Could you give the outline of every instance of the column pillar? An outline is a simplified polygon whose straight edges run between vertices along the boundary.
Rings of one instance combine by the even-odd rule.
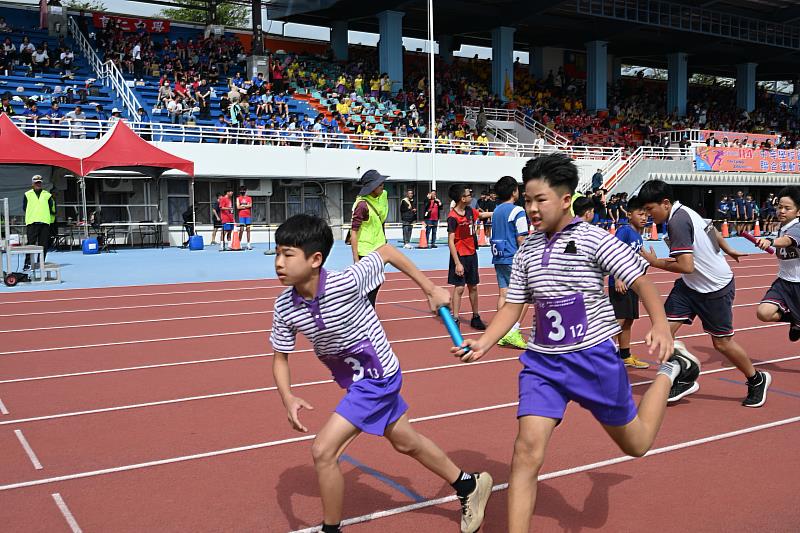
[[[530,45],[529,50],[529,74],[538,80],[542,80],[545,78],[544,65],[544,61],[545,47]]]
[[[680,52],[668,54],[667,106],[666,111],[669,115],[675,111],[680,118],[686,115],[688,83],[688,57],[686,53]]]
[[[452,64],[453,60],[453,37],[450,35],[441,35],[438,39],[438,45],[439,55],[442,60],[447,64]]]
[[[749,112],[755,110],[756,73],[757,63],[748,62],[735,65],[737,68],[736,87],[737,93],[737,107]]]
[[[344,20],[338,20],[333,22],[330,35],[331,47],[334,59],[338,61],[346,61],[348,58],[348,22]]]
[[[402,86],[403,78],[403,56],[402,33],[402,19],[405,13],[394,11],[384,11],[378,14],[380,39],[379,44],[379,63],[381,72],[386,72],[389,76],[393,83],[392,93],[396,93],[398,89]]]
[[[587,59],[587,111],[594,113],[607,110],[607,88],[608,72],[607,41],[592,41],[586,43]]]
[[[508,100],[505,91],[507,79],[510,88],[513,89],[513,44],[514,28],[502,26],[492,29],[492,92],[497,95],[504,101]]]

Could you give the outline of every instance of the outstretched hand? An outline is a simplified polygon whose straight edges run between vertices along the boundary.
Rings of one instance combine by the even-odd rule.
[[[306,433],[309,430],[300,422],[299,415],[300,410],[304,408],[310,410],[314,410],[313,406],[301,398],[292,396],[288,401],[286,405],[287,411],[287,417],[294,430]]]

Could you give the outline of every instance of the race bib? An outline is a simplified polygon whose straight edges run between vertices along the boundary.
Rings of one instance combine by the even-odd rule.
[[[558,346],[578,344],[583,341],[588,326],[588,322],[582,293],[576,293],[571,295],[557,298],[536,299],[536,328],[534,340],[536,344],[544,346]]]
[[[321,356],[320,360],[328,367],[334,380],[341,388],[346,389],[355,382],[365,379],[382,379],[384,370],[375,350],[368,338],[335,355]]]
[[[490,242],[492,255],[498,259],[502,259],[508,257],[513,256],[513,254],[507,255],[507,241],[504,239],[491,239]]]

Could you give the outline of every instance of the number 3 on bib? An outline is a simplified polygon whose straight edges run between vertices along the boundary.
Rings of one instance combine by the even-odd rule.
[[[577,344],[583,341],[588,325],[583,296],[580,292],[565,297],[541,299],[536,301],[536,322],[535,343],[544,346],[556,346]]]

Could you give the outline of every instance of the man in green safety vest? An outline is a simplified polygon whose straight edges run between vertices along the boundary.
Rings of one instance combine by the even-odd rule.
[[[388,176],[384,176],[375,170],[369,170],[363,174],[357,184],[360,188],[353,207],[350,236],[354,263],[388,242],[385,236],[384,225],[389,212],[388,195],[384,188],[384,182]],[[380,285],[368,294],[369,300],[374,308]]]
[[[55,205],[52,195],[43,189],[43,181],[41,175],[33,175],[32,180],[32,189],[26,192],[23,199],[23,210],[25,214],[25,220],[28,245],[38,245],[43,247],[43,261],[48,249],[50,225],[55,215]],[[27,254],[25,261],[24,270],[31,270],[32,254]]]

